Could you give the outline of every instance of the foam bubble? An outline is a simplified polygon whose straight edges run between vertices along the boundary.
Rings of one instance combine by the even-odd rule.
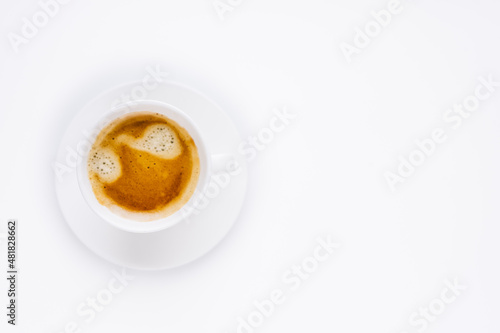
[[[179,138],[176,132],[171,127],[166,124],[153,124],[146,128],[142,137],[135,139],[129,136],[126,139],[122,137],[120,139],[125,141],[131,148],[147,152],[153,155],[166,159],[172,159],[178,156],[182,153],[182,146]]]
[[[101,148],[92,151],[89,157],[88,165],[90,170],[99,176],[102,182],[110,183],[116,180],[120,177],[121,173],[121,168],[120,161],[118,155],[111,150],[106,148]]]

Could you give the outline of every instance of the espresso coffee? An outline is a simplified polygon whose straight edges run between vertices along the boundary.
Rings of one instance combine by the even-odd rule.
[[[130,113],[116,119],[102,129],[98,135],[90,151],[87,163],[88,176],[97,201],[119,216],[138,221],[150,221],[169,216],[186,204],[195,191],[200,173],[200,162],[196,145],[189,133],[177,123],[161,114],[146,111]]]

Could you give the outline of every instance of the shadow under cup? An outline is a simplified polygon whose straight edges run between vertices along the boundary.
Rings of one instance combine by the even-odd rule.
[[[169,104],[157,101],[145,100],[121,104],[108,112],[100,119],[94,127],[89,129],[87,138],[88,142],[77,166],[77,176],[80,189],[83,196],[90,207],[96,214],[113,226],[124,231],[139,233],[148,233],[160,231],[173,226],[180,222],[187,217],[192,210],[183,210],[184,207],[192,205],[196,193],[203,193],[208,184],[211,172],[211,159],[205,143],[198,128],[191,118],[179,109]],[[93,191],[88,174],[87,163],[91,148],[100,132],[109,124],[113,121],[130,113],[136,113],[139,112],[151,112],[158,113],[176,122],[178,125],[186,130],[194,141],[197,148],[200,165],[200,171],[198,181],[194,193],[188,201],[174,213],[164,218],[146,222],[141,222],[125,218],[114,213],[98,201]]]

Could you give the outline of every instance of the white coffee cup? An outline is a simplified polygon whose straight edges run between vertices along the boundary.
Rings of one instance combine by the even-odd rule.
[[[193,194],[189,201],[177,211],[171,215],[160,219],[147,222],[141,222],[129,219],[118,215],[103,205],[99,203],[92,189],[87,169],[87,165],[88,155],[97,136],[103,128],[112,121],[129,113],[145,111],[159,113],[174,121],[189,132],[197,147],[200,163],[200,172],[198,182],[194,193],[203,193],[208,185],[215,166],[215,170],[221,170],[233,157],[229,154],[223,154],[211,155],[199,129],[191,118],[186,114],[177,108],[164,102],[149,100],[141,100],[121,104],[116,107],[105,114],[89,132],[88,138],[91,144],[84,151],[82,157],[77,165],[77,176],[80,189],[83,196],[88,204],[95,213],[114,227],[125,231],[137,233],[148,233],[157,232],[173,226],[188,218],[192,210],[188,209],[183,210],[184,207],[192,205],[195,198],[195,194]]]

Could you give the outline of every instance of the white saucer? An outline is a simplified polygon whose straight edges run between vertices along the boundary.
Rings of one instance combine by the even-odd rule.
[[[103,258],[115,264],[133,269],[148,270],[155,270],[171,268],[186,264],[204,255],[223,239],[237,218],[243,204],[247,180],[247,170],[245,160],[237,152],[237,146],[241,141],[238,131],[228,116],[214,103],[198,92],[174,82],[164,82],[152,91],[148,92],[147,99],[162,101],[177,107],[186,113],[195,121],[204,137],[211,153],[234,153],[242,167],[242,172],[236,176],[232,176],[228,185],[220,189],[220,193],[209,201],[208,205],[197,215],[192,214],[189,221],[180,223],[163,231],[147,234],[139,234],[118,230],[103,220],[88,206],[79,189],[75,168],[60,177],[56,177],[56,192],[63,215],[76,236],[91,250]],[[109,110],[115,101],[123,94],[129,95],[133,88],[141,85],[141,81],[122,85],[104,93],[87,104],[74,118],[64,136],[58,150],[56,163],[72,167],[71,150],[76,151],[78,143],[85,139],[84,130],[92,127],[103,113]]]

